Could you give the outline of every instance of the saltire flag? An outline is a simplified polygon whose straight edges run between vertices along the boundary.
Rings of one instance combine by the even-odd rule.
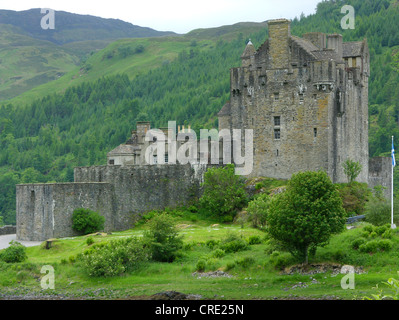
[[[394,148],[393,139],[392,140],[392,165],[394,168],[396,164],[394,152]]]

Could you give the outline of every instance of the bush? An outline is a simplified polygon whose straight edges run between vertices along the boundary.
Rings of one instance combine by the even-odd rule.
[[[366,206],[365,215],[365,221],[369,222],[375,226],[382,226],[388,224],[390,225],[391,217],[391,202],[385,199],[380,199],[376,197],[371,197]],[[399,217],[398,219],[399,211],[399,199],[394,199],[394,223],[399,225]]]
[[[211,254],[212,257],[217,258],[221,258],[225,256],[225,251],[219,248],[218,248],[214,250]]]
[[[223,250],[227,253],[232,253],[245,250],[248,249],[248,243],[237,235],[233,233],[229,233],[221,242],[219,246],[219,248]]]
[[[144,242],[133,237],[115,240],[109,241],[111,242],[94,245],[89,249],[86,250],[81,257],[83,261],[83,266],[89,276],[96,277],[109,277],[118,275],[130,271],[140,263],[148,260],[150,256],[149,252],[145,247]]]
[[[9,242],[10,246],[0,252],[0,260],[1,260],[7,263],[16,263],[25,261],[27,258],[26,249],[25,245],[24,247],[21,243],[14,241]]]
[[[343,207],[348,216],[355,215],[360,215],[365,213],[366,207],[367,202],[371,194],[368,188],[368,185],[364,183],[353,182],[350,184],[337,184],[338,190],[343,203]]]
[[[196,264],[196,271],[200,271],[201,272],[205,270],[206,266],[206,261],[203,259],[199,259]]]
[[[250,236],[248,240],[248,242],[250,245],[261,244],[262,242],[261,237],[258,235],[253,235],[255,236]]]
[[[245,257],[240,259],[239,259],[235,261],[235,264],[243,268],[248,268],[255,263],[255,259],[252,257]]]
[[[381,240],[372,240],[365,243],[359,246],[359,251],[365,253],[375,253],[379,251],[388,251],[392,249],[393,245],[392,241],[387,239],[383,239]]]
[[[270,257],[271,265],[272,263],[273,267],[279,270],[282,270],[287,267],[296,263],[297,261],[294,257],[294,256],[286,252],[282,253],[275,251],[277,252],[273,252]]]
[[[94,242],[94,241],[93,237],[88,237],[86,240],[86,244],[89,246],[93,244]]]
[[[178,249],[179,251],[183,246],[183,241],[181,236],[178,236],[178,231],[174,223],[174,221],[171,217],[164,213],[154,217],[154,218],[148,222],[149,226],[149,230],[144,233],[144,240],[148,245],[150,249],[152,255],[152,259],[156,261],[165,262],[172,262],[176,257]]]
[[[88,209],[81,208],[74,210],[72,217],[72,228],[76,231],[83,234],[88,234],[96,232],[101,230],[104,228],[105,218],[98,213]]]
[[[220,242],[219,240],[209,239],[211,240],[207,240],[206,243],[205,243],[208,248],[212,250],[215,246],[217,246]]]
[[[362,238],[358,238],[354,240],[351,243],[351,245],[352,249],[358,250],[357,249],[366,242],[366,239]]]

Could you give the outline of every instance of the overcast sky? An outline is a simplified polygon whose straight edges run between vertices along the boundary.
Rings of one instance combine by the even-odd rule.
[[[119,0],[106,1],[57,0],[0,0],[0,9],[4,9],[20,11],[35,8],[49,8],[60,11],[64,11],[81,14],[87,14],[107,18],[119,19],[139,26],[148,27],[161,31],[173,31],[179,33],[186,33],[194,29],[215,27],[248,21],[255,22],[262,22],[270,19],[283,18],[292,19],[299,16],[303,12],[306,16],[315,12],[316,4],[322,0],[218,0],[203,0],[199,1],[185,0]]]

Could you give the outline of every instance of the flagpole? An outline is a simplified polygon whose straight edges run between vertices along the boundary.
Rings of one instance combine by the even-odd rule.
[[[393,187],[393,183],[394,177],[393,173],[394,171],[394,167],[396,164],[394,153],[394,146],[393,141],[394,137],[392,135],[392,152],[391,150],[392,155],[392,159],[391,174],[391,228],[394,229],[396,228],[396,226],[393,221],[393,191],[394,193]]]

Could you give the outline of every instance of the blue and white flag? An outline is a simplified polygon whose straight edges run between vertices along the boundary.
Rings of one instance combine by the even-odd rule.
[[[393,139],[392,140],[392,153],[391,151],[392,157],[392,165],[394,168],[396,164],[394,152],[394,148]]]

